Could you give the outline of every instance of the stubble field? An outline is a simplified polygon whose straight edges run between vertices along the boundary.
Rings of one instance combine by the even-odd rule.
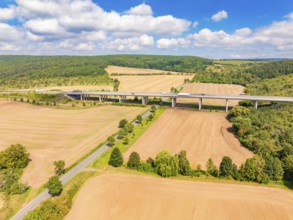
[[[143,75],[139,76],[135,75],[129,75],[125,76],[113,76],[111,77],[120,80],[119,91],[124,92],[169,92],[172,87],[176,88],[184,83],[184,79],[192,79],[192,76],[188,75]]]
[[[158,70],[154,69],[150,69],[134,68],[127,67],[115,66],[108,66],[108,67],[104,69],[111,75],[112,74],[147,74],[183,74],[181,73],[170,71]]]
[[[255,220],[269,220],[273,219],[284,220],[288,220],[293,218],[293,192],[270,188],[251,186],[216,183],[197,182],[167,179],[141,176],[136,176],[121,174],[109,174],[89,179],[84,185],[77,196],[72,208],[65,219],[71,220],[88,219],[88,220],[101,219],[113,220],[120,219],[136,220],[137,219],[195,219],[244,220],[248,219]]]
[[[154,158],[161,150],[167,150],[173,154],[179,153],[182,150],[186,150],[188,158],[194,168],[200,163],[201,168],[205,169],[205,165],[208,159],[212,158],[215,164],[218,166],[224,156],[229,156],[235,164],[240,165],[246,161],[246,159],[252,157],[253,153],[241,146],[238,140],[231,131],[231,125],[227,119],[225,113],[196,112],[191,110],[173,109],[167,109],[163,115],[158,119],[124,155],[126,160],[133,151],[138,152],[142,159],[146,160],[150,157]]]
[[[134,119],[136,115],[140,114],[146,110],[144,108],[134,107],[104,106],[90,109],[68,110],[64,110],[48,108],[21,103],[14,102],[0,101],[0,131],[1,135],[0,142],[0,151],[14,144],[19,143],[27,147],[31,155],[31,160],[22,177],[22,181],[27,183],[33,187],[37,187],[45,183],[50,175],[53,175],[53,162],[57,160],[65,160],[67,166],[73,163],[118,130],[118,123],[123,118],[130,120]]]

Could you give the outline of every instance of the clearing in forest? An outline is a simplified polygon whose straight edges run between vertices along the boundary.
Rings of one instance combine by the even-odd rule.
[[[224,84],[204,83],[191,83],[185,85],[182,91],[184,93],[204,94],[208,94],[229,95],[238,95],[243,94],[244,88],[243,86],[238,85]],[[223,100],[217,99],[203,99],[203,107],[204,109],[204,105],[214,105],[225,106],[226,100],[222,99]],[[198,103],[198,99],[186,99],[182,98],[177,100],[178,103]],[[238,104],[238,100],[229,100],[229,106],[235,106]]]
[[[223,113],[205,112],[199,112],[190,110],[174,109],[167,109],[163,115],[156,121],[152,125],[124,155],[126,160],[133,151],[138,152],[142,159],[146,160],[150,157],[154,158],[161,150],[167,150],[173,154],[179,153],[182,150],[186,150],[189,161],[194,169],[199,163],[204,170],[207,159],[212,158],[215,164],[218,166],[224,156],[229,156],[235,164],[240,165],[246,161],[246,159],[252,157],[254,154],[242,146],[232,132],[232,126],[226,118],[227,114]]]
[[[264,187],[243,185],[234,185],[230,184],[198,182],[168,179],[145,176],[139,176],[120,174],[109,174],[89,179],[81,189],[77,196],[72,208],[65,219],[71,220],[88,219],[105,219],[109,220],[124,219],[132,220],[141,219],[184,219],[188,220],[195,219],[243,220],[250,219],[264,220],[279,219],[293,219],[293,193],[289,191]]]
[[[1,135],[0,142],[0,150],[3,150],[13,144],[19,143],[26,146],[31,155],[31,160],[22,177],[22,181],[27,183],[33,187],[37,187],[43,184],[47,181],[49,176],[53,175],[53,162],[57,160],[65,160],[67,168],[69,166],[102,142],[109,136],[117,131],[119,121],[124,118],[130,120],[134,119],[136,115],[143,113],[146,109],[139,107],[130,107],[104,106],[96,108],[87,109],[63,110],[38,106],[23,103],[4,101],[0,101],[0,131]]]

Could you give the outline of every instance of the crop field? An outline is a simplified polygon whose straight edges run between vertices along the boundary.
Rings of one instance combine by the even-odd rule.
[[[135,75],[142,74],[184,74],[178,72],[168,71],[152,69],[133,68],[128,67],[114,66],[108,66],[108,67],[104,69],[111,75],[112,74],[131,75],[131,74]]]
[[[241,220],[252,219],[262,220],[281,219],[293,219],[293,193],[289,191],[263,187],[217,183],[198,182],[166,179],[160,178],[141,176],[136,176],[121,174],[109,174],[92,178],[86,182],[77,196],[72,208],[65,219],[71,220],[78,219],[106,219],[110,220],[123,219],[188,219],[219,219],[232,220],[237,219]]]
[[[202,169],[205,169],[205,165],[208,159],[212,158],[217,167],[221,161],[223,156],[229,156],[235,164],[240,165],[246,161],[246,159],[252,157],[253,153],[241,146],[238,140],[231,131],[231,125],[227,119],[225,113],[196,112],[196,111],[177,109],[167,109],[163,115],[149,128],[133,146],[125,153],[124,158],[128,159],[129,155],[134,151],[138,152],[142,159],[146,160],[150,157],[154,158],[161,150],[167,150],[173,154],[179,153],[182,150],[186,150],[188,158],[194,168],[200,163]]]
[[[184,79],[192,79],[192,76],[188,75],[152,75],[154,76],[147,75],[143,75],[139,76],[135,75],[129,75],[125,76],[111,76],[116,79],[120,80],[119,91],[126,92],[169,92],[172,87],[176,88],[184,83]]]
[[[129,107],[105,106],[88,109],[64,110],[42,107],[23,103],[0,101],[0,131],[1,135],[0,142],[0,151],[14,144],[19,143],[27,147],[31,155],[31,160],[21,179],[33,187],[37,187],[46,182],[49,176],[53,174],[53,162],[57,160],[65,160],[67,166],[75,162],[82,156],[98,145],[109,136],[118,130],[118,123],[123,118],[130,120],[134,119],[136,115],[140,114],[146,110],[140,107]]]
[[[243,93],[244,87],[239,85],[222,84],[206,83],[189,83],[191,84],[186,84],[183,89],[182,92],[186,93],[203,94],[209,94],[228,95],[239,95]],[[225,106],[226,100],[208,99],[203,99],[203,105],[214,105]],[[178,103],[198,103],[198,99],[186,99],[182,98],[177,100]],[[236,100],[229,100],[229,106],[236,106],[239,102]]]

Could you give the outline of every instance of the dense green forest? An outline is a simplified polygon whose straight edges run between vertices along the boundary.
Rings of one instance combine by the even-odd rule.
[[[237,135],[241,143],[250,150],[259,155],[264,164],[262,171],[264,175],[262,178],[266,178],[271,180],[275,180],[274,175],[279,171],[276,167],[281,163],[284,173],[284,178],[291,182],[291,186],[293,183],[293,107],[292,103],[288,104],[280,103],[272,103],[271,105],[260,107],[257,111],[251,107],[244,107],[242,106],[234,107],[230,113],[230,120],[237,132]],[[259,82],[252,83],[247,85],[246,92],[252,95],[268,95],[293,96],[293,74],[288,74],[269,79],[265,79]]]
[[[196,57],[186,56],[164,56],[142,55],[114,55],[112,56],[96,56],[88,57],[84,56],[80,57],[74,56],[0,56],[0,88],[32,88],[48,86],[77,85],[114,85],[113,80],[109,78],[104,68],[110,65],[156,69],[184,72],[196,72],[205,69],[208,65],[213,64],[211,60]]]
[[[240,63],[236,61],[234,65],[233,62],[228,62],[226,65],[225,62],[221,63],[217,63],[212,66],[207,68],[203,71],[199,71],[194,77],[193,82],[213,83],[234,84],[238,84],[246,86],[246,85],[257,82],[261,82],[262,80],[276,77],[284,75],[293,74],[293,60],[285,60],[283,61],[273,61],[269,62],[269,61],[263,62],[265,61],[253,62],[246,62]]]
[[[275,78],[269,79],[265,79],[259,82],[250,84],[247,85],[245,92],[249,94],[258,95],[262,95],[283,96],[289,96],[293,97],[293,74],[287,74],[289,75],[285,75],[279,76]]]

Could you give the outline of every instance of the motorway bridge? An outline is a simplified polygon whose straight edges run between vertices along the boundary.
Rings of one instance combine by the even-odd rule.
[[[64,95],[73,99],[85,100],[93,97],[97,97],[101,101],[102,101],[111,97],[118,98],[120,103],[121,103],[127,100],[127,97],[141,97],[142,100],[142,104],[147,104],[149,97],[164,98],[171,98],[171,106],[174,107],[176,106],[176,102],[178,98],[193,98],[191,99],[197,98],[199,101],[199,110],[203,109],[202,108],[203,99],[222,99],[226,100],[226,104],[225,108],[227,113],[229,106],[229,100],[244,100],[253,102],[253,106],[257,109],[259,101],[278,102],[293,102],[293,97],[289,97],[267,96],[261,96],[239,95],[227,95],[207,94],[203,94],[181,93],[152,93],[130,92],[65,92]]]

